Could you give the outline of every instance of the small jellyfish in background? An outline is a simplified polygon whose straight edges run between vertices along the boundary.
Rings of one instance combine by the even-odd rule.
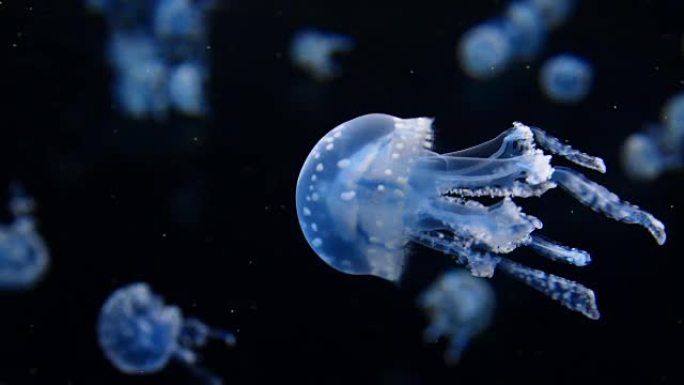
[[[511,53],[512,49],[510,40],[502,24],[490,22],[478,26],[467,32],[463,37],[459,46],[458,54],[461,65],[464,71],[469,75],[474,78],[482,79],[492,77],[502,72],[508,65],[511,58]]]
[[[476,277],[464,270],[452,270],[445,273],[421,294],[418,299],[418,305],[428,313],[431,322],[424,332],[425,341],[432,342],[442,337],[449,338],[449,345],[444,355],[447,363],[454,364],[458,362],[471,339],[486,329],[491,321],[495,305],[495,297],[494,292],[489,283],[483,278]]]
[[[510,3],[505,12],[505,18],[506,34],[510,42],[513,57],[524,60],[534,58],[540,51],[547,37],[545,25],[541,16],[541,12],[539,8],[535,7],[533,3],[520,1]]]
[[[189,116],[202,116],[208,109],[204,90],[208,72],[207,57],[208,48],[207,15],[216,2],[212,0],[141,0],[137,1],[115,0],[86,0],[86,6],[91,10],[104,14],[112,31],[109,40],[109,59],[116,76],[114,90],[115,99],[125,114],[136,119],[154,118],[160,120],[165,118],[171,109]]]
[[[318,81],[328,81],[340,75],[341,70],[339,64],[335,62],[335,55],[343,53],[348,53],[352,51],[354,47],[354,40],[349,36],[333,33],[320,31],[312,29],[305,29],[299,31],[293,36],[290,47],[289,55],[293,64],[306,72],[311,76]]]
[[[647,125],[646,130],[629,135],[623,145],[621,154],[623,169],[630,178],[640,181],[652,181],[666,171],[679,169],[684,167],[684,93],[679,93],[667,100],[662,112],[660,124],[653,123]]]
[[[204,346],[209,338],[219,338],[232,347],[236,342],[236,338],[231,332],[212,329],[197,319],[183,317],[180,309],[173,305],[166,305],[161,297],[152,292],[147,283],[132,283],[114,291],[102,306],[97,323],[97,335],[100,346],[110,362],[123,373],[140,375],[155,373],[165,368],[172,359],[186,365],[199,378],[211,384],[221,384],[220,380],[208,371],[196,365],[198,359],[194,349]]]
[[[542,49],[550,31],[563,23],[571,13],[574,8],[574,1],[536,0],[511,1],[501,16],[497,17],[475,26],[464,33],[460,40],[458,48],[458,59],[463,70],[470,76],[477,79],[484,79],[491,78],[503,72],[513,63],[533,59]]]
[[[593,70],[590,64],[585,60],[572,54],[563,54],[548,59],[543,65],[540,71],[539,79],[541,87],[546,96],[552,100],[559,103],[575,103],[585,98],[590,92],[593,80]]]
[[[579,152],[540,129],[517,123],[492,140],[464,150],[441,154],[431,151],[434,137],[431,118],[404,119],[384,114],[369,114],[345,122],[331,130],[315,145],[302,166],[296,188],[296,207],[301,228],[309,244],[323,261],[343,273],[371,275],[398,282],[403,272],[411,241],[453,256],[458,263],[467,265],[473,275],[490,277],[499,268],[574,310],[594,319],[600,318],[593,291],[578,283],[518,264],[502,256],[522,246],[528,247],[544,257],[578,266],[586,266],[590,261],[589,253],[563,245],[534,233],[543,227],[540,219],[524,213],[513,199],[542,196],[546,191],[559,186],[586,206],[615,220],[644,226],[661,245],[667,239],[663,224],[650,214],[629,203],[571,168],[552,166],[551,161],[554,155],[586,168],[605,173],[604,160]],[[480,201],[482,197],[500,199],[497,203],[489,205]]]
[[[16,185],[11,188],[11,197],[9,207],[14,219],[12,223],[5,225],[0,225],[0,290],[22,290],[29,289],[36,285],[44,275],[49,266],[49,255],[48,250],[42,238],[36,231],[34,220],[31,215],[35,205],[34,201],[23,193],[20,186]]]

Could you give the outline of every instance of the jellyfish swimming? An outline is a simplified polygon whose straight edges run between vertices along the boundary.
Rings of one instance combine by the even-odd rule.
[[[511,53],[513,49],[509,38],[502,24],[492,22],[479,25],[467,32],[462,38],[458,50],[458,54],[462,69],[470,76],[474,78],[483,79],[497,75],[506,69],[511,59]]]
[[[155,118],[164,119],[171,109],[188,116],[202,116],[208,109],[204,90],[208,72],[207,55],[208,50],[207,13],[215,4],[215,0],[141,0],[135,1],[113,0],[85,0],[88,9],[104,14],[112,31],[109,39],[108,58],[115,73],[114,97],[118,105],[127,116],[137,119]]]
[[[446,363],[453,364],[458,362],[471,339],[485,330],[491,321],[495,305],[495,298],[494,291],[487,280],[477,277],[462,269],[453,269],[445,273],[429,286],[418,298],[418,305],[426,311],[430,319],[430,323],[424,332],[424,339],[429,342],[435,341],[441,337],[448,337],[449,345],[444,355]]]
[[[229,346],[234,346],[237,338],[231,332],[210,328],[198,319],[184,318],[181,311],[177,306],[165,304],[163,298],[154,293],[146,283],[131,283],[114,291],[102,306],[97,323],[97,335],[99,344],[108,360],[119,370],[124,373],[141,375],[155,373],[165,368],[172,359],[179,362],[191,369],[194,374],[212,384],[221,382],[214,375],[196,365],[198,359],[194,349],[204,346],[209,338],[216,338],[222,340]]]
[[[367,114],[343,123],[328,132],[312,149],[301,169],[296,186],[296,205],[300,226],[308,243],[320,258],[333,268],[348,274],[372,275],[396,282],[401,278],[411,241],[450,255],[459,263],[467,265],[473,275],[490,277],[498,267],[568,307],[593,319],[600,318],[593,291],[578,283],[521,265],[503,256],[523,245],[550,259],[579,266],[588,264],[591,256],[585,251],[562,245],[536,233],[542,226],[542,220],[523,212],[513,199],[542,196],[546,191],[559,186],[586,206],[613,219],[645,227],[661,245],[666,241],[665,226],[650,214],[629,203],[572,169],[551,165],[552,156],[562,157],[577,165],[600,172],[606,172],[603,160],[578,151],[542,130],[517,122],[494,139],[464,150],[441,154],[432,151],[433,138],[432,119],[423,117],[404,119],[384,114]],[[499,199],[498,203],[487,205],[479,201],[483,197]]]
[[[475,26],[464,33],[460,40],[458,48],[458,58],[461,66],[465,73],[471,77],[478,79],[484,79],[491,78],[503,72],[514,62],[527,61],[534,58],[542,49],[550,31],[564,23],[574,8],[574,0],[523,0],[510,2],[501,16],[493,18]]]
[[[666,171],[680,169],[684,166],[684,93],[678,93],[668,99],[663,108],[661,115],[661,122],[648,124],[644,130],[629,135],[623,144],[621,156],[623,168],[626,174],[632,179],[643,182],[654,180]]]
[[[350,52],[354,47],[354,42],[352,38],[345,35],[328,32],[324,32],[313,29],[304,29],[299,31],[293,36],[289,52],[291,61],[297,67],[308,73],[314,79],[320,81],[327,81],[339,76],[341,69],[338,63],[334,60],[334,56],[338,54]]]
[[[14,217],[13,223],[0,225],[0,290],[25,290],[34,287],[41,279],[48,269],[50,259],[48,250],[43,239],[37,231],[34,220],[31,214],[35,206],[34,201],[23,193],[19,187],[16,185],[11,188],[11,196],[8,208]]]
[[[559,103],[575,103],[585,98],[590,92],[593,79],[593,71],[591,65],[585,60],[572,54],[561,54],[547,60],[542,66],[539,79],[542,90],[549,99]]]

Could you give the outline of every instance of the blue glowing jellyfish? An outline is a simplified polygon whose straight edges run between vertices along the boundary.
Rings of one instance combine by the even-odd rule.
[[[593,78],[593,70],[590,64],[583,59],[573,55],[567,54],[562,54],[549,59],[544,64],[541,69],[539,79],[541,87],[544,92],[551,100],[561,103],[575,103],[585,98],[589,93],[591,89]]]
[[[148,374],[157,372],[165,368],[172,359],[185,364],[197,375],[214,383],[220,383],[215,376],[196,366],[197,357],[193,349],[204,346],[209,338],[219,338],[231,346],[236,344],[235,336],[230,332],[211,329],[199,320],[184,318],[179,307],[171,305],[166,305],[161,297],[152,292],[147,283],[132,283],[113,292],[104,304],[100,312],[97,325],[98,341],[108,360],[120,371],[127,374]]]
[[[449,338],[449,345],[445,353],[445,359],[447,363],[454,364],[458,362],[471,339],[486,329],[491,321],[495,304],[495,293],[486,279],[476,277],[464,270],[451,270],[441,276],[418,297],[418,305],[427,311],[430,318],[430,323],[424,334],[425,341],[431,342],[443,337]]]
[[[653,180],[666,171],[684,168],[684,93],[679,93],[667,100],[662,112],[660,124],[649,124],[645,130],[628,136],[623,145],[622,152],[622,163],[626,174],[634,180],[645,181]]]
[[[574,8],[574,0],[523,0],[510,2],[502,16],[490,20],[475,26],[466,32],[461,38],[458,49],[458,55],[461,66],[468,75],[479,80],[494,77],[502,72],[513,63],[532,59],[541,51],[551,29],[555,28],[565,22]]]
[[[506,69],[511,60],[512,50],[511,43],[504,24],[497,22],[489,22],[477,26],[466,33],[461,39],[458,50],[458,56],[462,67],[465,72],[473,78],[484,79],[497,75]]]
[[[0,225],[0,290],[23,290],[28,289],[36,285],[44,275],[49,266],[49,255],[48,250],[42,238],[36,231],[34,221],[30,214],[33,210],[35,205],[32,199],[22,193],[17,184],[11,190],[12,195],[9,206],[15,220],[7,225]]]
[[[661,119],[664,127],[667,129],[669,138],[676,140],[681,140],[684,136],[684,92],[675,95],[667,100],[663,108]]]
[[[475,276],[491,276],[497,266],[570,308],[594,319],[599,317],[593,291],[577,283],[517,264],[502,256],[521,246],[528,246],[544,257],[581,266],[586,265],[590,259],[587,252],[562,245],[533,233],[543,226],[540,220],[523,212],[512,199],[539,196],[558,185],[585,205],[615,220],[641,225],[648,229],[660,245],[667,238],[663,224],[651,215],[620,199],[608,190],[569,168],[551,166],[552,154],[584,167],[605,173],[604,161],[573,149],[540,129],[517,123],[492,140],[462,151],[440,154],[431,151],[433,138],[432,118],[403,119],[383,114],[370,114],[353,119],[334,128],[315,145],[301,169],[296,190],[296,203],[299,222],[307,241],[320,258],[337,270],[350,274],[367,274],[398,282],[404,268],[409,242],[415,242],[453,256],[459,263],[466,264]],[[498,204],[486,205],[478,201],[479,197],[500,198]]]
[[[112,30],[109,43],[109,60],[115,72],[116,80],[114,95],[117,103],[125,114],[136,119],[152,118],[164,119],[171,109],[187,115],[200,116],[207,111],[204,89],[208,71],[206,61],[208,45],[206,15],[214,4],[215,0],[141,0],[137,1],[115,0],[86,0],[86,4],[90,9],[104,14]]]
[[[513,56],[519,59],[530,59],[536,56],[541,49],[546,39],[547,33],[539,9],[529,2],[511,2],[507,8],[505,14],[506,29],[508,38],[510,41]]]
[[[293,64],[306,72],[315,79],[319,81],[326,81],[339,76],[341,70],[339,65],[335,62],[334,57],[337,54],[350,52],[354,47],[354,42],[351,37],[344,35],[320,31],[312,29],[305,29],[296,33],[292,39],[290,50],[290,57]]]

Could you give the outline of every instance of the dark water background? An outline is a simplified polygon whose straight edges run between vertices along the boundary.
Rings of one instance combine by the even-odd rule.
[[[657,119],[665,98],[684,88],[684,1],[581,1],[574,18],[552,35],[542,55],[488,82],[468,80],[455,63],[455,44],[466,29],[497,14],[506,2],[476,0],[440,3],[423,0],[410,5],[337,2],[258,3],[235,0],[212,14],[210,116],[200,120],[176,116],[165,122],[134,122],[121,117],[109,96],[112,75],[102,56],[108,29],[101,17],[88,14],[78,1],[1,0],[0,9],[0,187],[20,179],[38,202],[39,227],[52,252],[52,269],[38,288],[25,294],[0,294],[0,382],[7,384],[193,384],[188,372],[176,364],[157,375],[134,377],[122,375],[107,362],[96,344],[94,328],[99,307],[112,290],[127,282],[145,280],[170,302],[213,325],[238,330],[238,347],[232,350],[213,342],[203,351],[204,363],[231,384],[593,384],[682,384],[684,366],[683,173],[672,172],[651,183],[630,183],[619,166],[619,148],[626,135]],[[449,367],[442,362],[443,344],[425,344],[419,336],[427,321],[414,304],[415,296],[450,264],[447,257],[416,246],[405,280],[399,287],[374,278],[346,276],[331,269],[313,254],[300,232],[293,203],[297,172],[314,143],[334,125],[368,112],[384,112],[403,117],[436,116],[437,151],[451,151],[489,139],[518,120],[541,127],[607,162],[609,173],[590,177],[659,217],[668,226],[668,244],[659,248],[643,229],[609,221],[556,190],[522,204],[528,212],[544,220],[544,235],[592,252],[594,263],[583,269],[548,263],[522,249],[513,254],[518,261],[578,280],[596,291],[603,319],[593,322],[565,309],[531,289],[501,274],[492,279],[498,302],[495,320],[487,332],[473,342],[459,366]],[[290,37],[300,27],[315,27],[352,35],[358,47],[342,60],[344,76],[322,87],[292,67],[286,55]],[[566,50],[582,55],[594,64],[596,80],[590,98],[574,107],[552,105],[541,96],[536,79],[543,58]]]

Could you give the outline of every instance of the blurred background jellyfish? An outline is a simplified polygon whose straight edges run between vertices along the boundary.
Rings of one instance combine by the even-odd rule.
[[[494,292],[487,280],[473,276],[465,270],[455,269],[443,274],[418,297],[418,305],[426,311],[430,319],[430,323],[424,332],[425,341],[433,342],[442,337],[448,338],[449,344],[444,356],[447,363],[454,364],[458,362],[471,339],[486,329],[491,321],[495,305],[495,297]]]
[[[583,153],[567,145],[540,129],[517,123],[492,140],[461,151],[439,154],[432,151],[433,131],[431,118],[403,119],[383,114],[368,114],[343,123],[326,134],[312,149],[301,169],[296,186],[296,205],[300,226],[309,244],[321,259],[343,273],[371,275],[398,282],[403,272],[411,241],[453,256],[457,262],[467,265],[473,275],[490,277],[498,267],[571,309],[593,319],[600,318],[593,291],[578,283],[518,264],[502,256],[524,245],[546,258],[584,267],[591,261],[587,252],[560,244],[534,233],[543,226],[541,220],[524,212],[512,199],[539,196],[559,185],[584,205],[615,220],[644,226],[661,245],[666,239],[664,225],[650,214],[629,203],[571,168],[552,166],[551,161],[554,155],[586,168],[605,173],[604,160]],[[500,199],[489,206],[481,201],[482,197]]]
[[[341,69],[339,65],[335,60],[335,56],[340,54],[352,52],[354,45],[354,40],[350,37],[345,35],[311,29],[304,29],[296,32],[292,39],[289,52],[291,61],[294,65],[307,73],[313,78],[318,81],[328,81],[340,75]]]
[[[584,99],[590,92],[593,80],[593,70],[590,64],[585,60],[577,56],[570,54],[561,54],[548,59],[543,65],[540,71],[539,80],[542,90],[546,96],[554,102],[563,103],[575,103]]]
[[[630,178],[640,181],[649,181],[653,180],[666,171],[680,168],[684,166],[684,93],[679,93],[667,100],[661,114],[661,122],[649,124],[646,129],[628,136],[623,145],[621,154],[623,169]]]
[[[490,22],[479,25],[466,33],[463,37],[459,46],[459,60],[464,71],[473,78],[483,79],[495,76],[505,70],[511,59],[511,54],[512,50],[511,43],[504,27],[499,23]]]
[[[99,344],[108,360],[122,373],[139,375],[155,373],[165,368],[172,359],[186,365],[199,378],[213,384],[221,384],[220,380],[205,369],[197,366],[198,359],[194,349],[204,346],[209,338],[219,338],[232,347],[236,342],[235,336],[230,332],[212,329],[197,319],[183,317],[180,309],[173,305],[166,305],[161,297],[152,292],[147,283],[133,283],[115,290],[102,306],[97,323],[97,333]]]
[[[206,112],[207,106],[204,88],[207,77],[207,14],[214,4],[212,0],[141,0],[137,1],[115,0],[85,0],[89,9],[104,14],[111,29],[109,44],[109,60],[115,73],[114,97],[123,112],[130,117],[138,119],[152,118],[164,119],[172,108],[185,115],[200,116]]]
[[[13,223],[5,225],[0,225],[0,290],[23,290],[28,289],[36,285],[44,275],[49,266],[49,255],[48,250],[42,238],[35,228],[34,220],[31,215],[35,205],[33,200],[24,194],[18,184],[10,187],[11,196],[9,206],[10,211],[14,217]]]
[[[477,79],[484,79],[491,78],[505,71],[511,63],[530,60],[537,56],[542,49],[550,30],[559,26],[566,21],[574,8],[574,1],[548,0],[523,0],[510,2],[501,16],[475,26],[464,33],[460,40],[458,48],[458,59],[463,70],[470,76]]]

